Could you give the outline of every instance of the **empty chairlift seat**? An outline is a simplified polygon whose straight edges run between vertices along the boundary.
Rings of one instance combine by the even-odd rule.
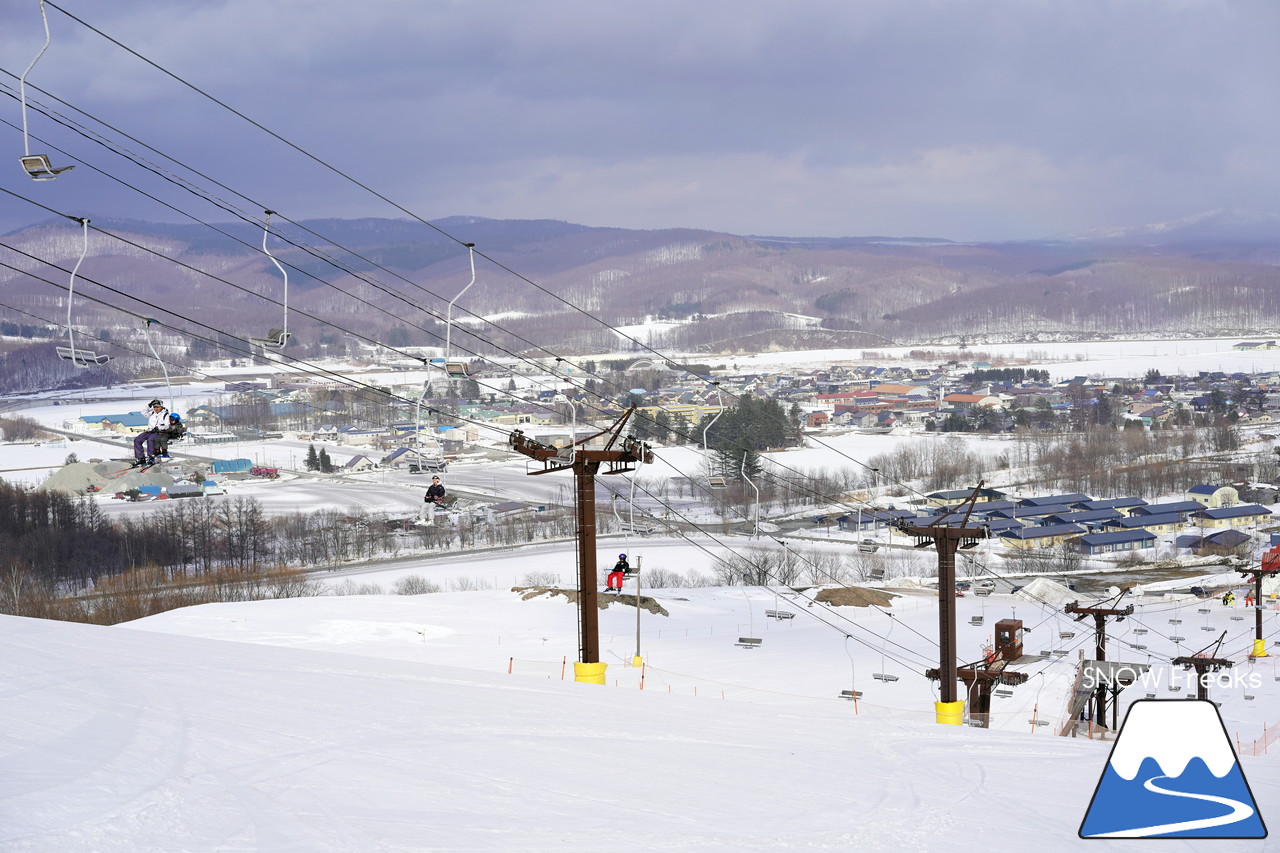
[[[54,180],[57,176],[74,168],[74,165],[59,167],[53,167],[47,154],[30,154],[19,157],[22,167],[32,179],[40,181]]]
[[[284,330],[277,328],[271,328],[265,337],[259,338],[252,338],[251,341],[264,347],[276,349],[283,348],[292,335]]]
[[[759,648],[762,644],[762,639],[758,638],[740,637],[735,645],[744,648]]]
[[[78,348],[59,346],[55,348],[58,356],[63,359],[71,361],[78,367],[85,367],[104,364],[111,360],[110,356],[98,354],[92,351]]]

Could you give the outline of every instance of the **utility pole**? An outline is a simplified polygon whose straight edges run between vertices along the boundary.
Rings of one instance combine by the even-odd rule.
[[[637,463],[651,464],[654,457],[648,445],[632,436],[623,439],[621,448],[616,447],[624,426],[635,410],[634,404],[608,428],[580,440],[573,436],[568,447],[559,448],[541,443],[525,435],[518,428],[510,434],[508,443],[513,450],[543,463],[542,470],[529,471],[532,476],[561,471],[572,471],[574,475],[578,566],[578,604],[580,616],[580,638],[579,661],[575,662],[575,681],[604,684],[606,665],[599,662],[595,497],[595,477],[598,473],[615,474],[633,471]],[[600,448],[588,449],[587,444],[607,435]]]
[[[1082,621],[1089,616],[1093,616],[1095,631],[1095,661],[1106,661],[1106,619],[1113,616],[1118,622],[1135,612],[1132,604],[1123,609],[1102,606],[1096,607],[1080,607],[1078,600],[1065,605],[1064,612],[1070,614],[1076,614],[1076,621]],[[1100,726],[1105,726],[1105,713],[1107,702],[1107,685],[1099,680],[1095,694],[1095,719]]]
[[[963,721],[964,700],[957,700],[956,684],[958,677],[956,650],[957,642],[955,608],[955,556],[958,549],[975,547],[980,539],[987,538],[987,530],[982,527],[968,527],[968,521],[983,484],[981,481],[965,501],[936,518],[933,524],[921,527],[903,523],[899,527],[904,533],[917,539],[916,548],[935,546],[938,556],[939,629],[940,658],[936,677],[940,679],[940,701],[935,703],[936,722],[940,724],[961,725]],[[963,519],[957,518],[958,526],[949,526],[944,523],[950,515],[958,515],[959,509],[965,509]]]
[[[1233,667],[1233,662],[1207,653],[1208,645],[1204,649],[1190,656],[1184,656],[1173,659],[1172,663],[1176,665],[1183,665],[1185,669],[1194,668],[1197,674],[1197,698],[1201,700],[1209,699],[1206,673],[1215,672],[1221,669]],[[1217,640],[1214,649],[1215,654],[1220,648],[1226,636],[1225,630]]]
[[[1252,581],[1254,585],[1255,635],[1252,652],[1250,657],[1257,658],[1268,656],[1263,631],[1262,582],[1264,576],[1274,576],[1280,572],[1280,546],[1275,546],[1263,555],[1260,568],[1248,569],[1238,569],[1237,571],[1246,575],[1252,575]]]

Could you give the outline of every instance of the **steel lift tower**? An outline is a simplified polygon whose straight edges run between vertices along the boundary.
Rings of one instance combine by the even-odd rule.
[[[624,426],[636,409],[633,405],[609,427],[580,440],[574,434],[567,447],[556,447],[540,443],[515,429],[509,436],[509,446],[517,452],[543,464],[542,469],[530,471],[531,476],[569,470],[574,473],[578,564],[578,604],[580,616],[579,661],[575,662],[575,680],[590,683],[605,684],[605,665],[599,661],[595,486],[596,474],[617,474],[633,471],[638,463],[652,464],[654,457],[648,445],[632,436],[620,440]]]

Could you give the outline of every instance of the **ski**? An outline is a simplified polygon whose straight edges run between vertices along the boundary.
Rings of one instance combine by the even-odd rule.
[[[158,460],[149,465],[133,466],[105,475],[108,478],[117,478],[131,472],[144,473],[151,469],[172,460]]]

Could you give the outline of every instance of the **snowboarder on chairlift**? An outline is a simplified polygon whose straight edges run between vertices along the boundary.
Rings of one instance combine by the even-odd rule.
[[[167,410],[161,400],[153,399],[148,405],[148,417],[147,428],[136,436],[134,440],[135,459],[132,467],[141,467],[154,464],[159,431],[166,429],[169,423]]]
[[[607,585],[607,591],[621,592],[626,573],[630,571],[629,563],[627,559],[627,554],[619,554],[619,559],[608,576]]]
[[[171,441],[180,440],[186,433],[186,429],[179,414],[169,414],[167,426],[157,433],[157,446],[155,456],[157,460],[167,460],[171,458],[168,452],[168,446]]]

